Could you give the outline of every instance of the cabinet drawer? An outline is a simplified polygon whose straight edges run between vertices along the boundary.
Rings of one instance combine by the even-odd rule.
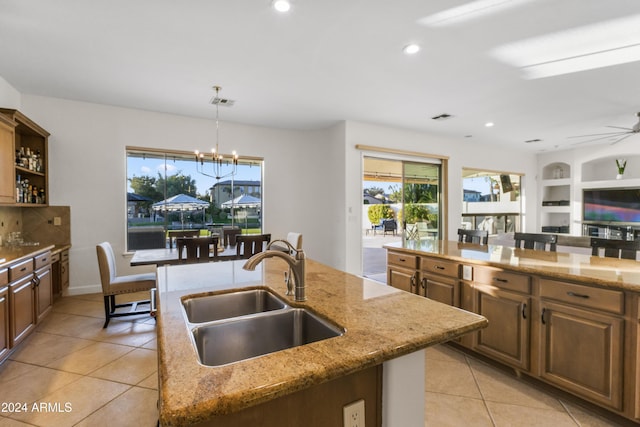
[[[69,252],[70,251],[66,250],[61,253],[61,260],[64,261],[68,261],[69,259]]]
[[[56,254],[52,254],[51,257],[50,261],[52,264],[60,261],[60,253],[54,253]]]
[[[491,285],[505,289],[528,294],[530,293],[530,276],[504,271],[500,269],[488,267],[474,267],[473,276],[473,281],[476,283]]]
[[[51,262],[51,253],[52,252],[48,251],[44,253],[39,255],[34,258],[34,267],[36,270],[50,264]]]
[[[422,261],[422,266],[421,268],[423,271],[442,275],[451,277],[458,278],[460,265],[459,263],[433,258],[424,258],[423,256]]]
[[[624,297],[623,292],[619,291],[592,287],[576,284],[545,279],[540,279],[540,297],[570,303],[570,304],[620,314],[624,313]]]
[[[9,280],[8,275],[8,268],[4,268],[0,269],[0,287],[1,287],[8,284]]]
[[[28,259],[21,262],[10,266],[9,269],[9,280],[13,282],[14,281],[26,276],[34,271],[34,267],[33,258]]]
[[[401,253],[395,252],[388,252],[388,263],[412,269],[417,269],[417,261],[418,257],[413,255],[409,255]]]

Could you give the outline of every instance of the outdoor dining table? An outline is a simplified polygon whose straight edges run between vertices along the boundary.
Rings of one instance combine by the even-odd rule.
[[[156,266],[179,264],[181,263],[178,256],[178,248],[159,248],[157,249],[143,249],[135,251],[130,261],[130,266],[153,265],[158,265]],[[218,261],[228,261],[237,259],[236,248],[230,246],[219,250],[218,256],[213,260]]]

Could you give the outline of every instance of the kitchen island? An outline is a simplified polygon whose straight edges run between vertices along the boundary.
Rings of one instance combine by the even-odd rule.
[[[391,286],[486,316],[489,321],[489,327],[463,337],[458,343],[468,350],[514,369],[518,375],[554,387],[605,409],[611,413],[640,423],[640,264],[634,260],[601,257],[578,253],[550,252],[497,245],[481,245],[448,241],[424,240],[407,240],[387,245],[387,281]]]
[[[274,410],[278,426],[301,425],[342,425],[342,406],[363,397],[356,394],[330,405],[331,397],[358,387],[349,382],[351,377],[363,375],[374,380],[374,398],[366,401],[367,422],[367,426],[382,425],[388,426],[411,425],[416,421],[424,423],[424,348],[447,341],[487,326],[487,320],[481,316],[400,291],[388,286],[339,271],[311,260],[306,261],[306,302],[298,303],[285,296],[286,288],[282,275],[288,264],[276,258],[263,261],[254,272],[243,270],[243,261],[158,267],[158,351],[160,402],[160,422],[161,426],[216,425],[239,425],[256,419],[267,426]],[[205,366],[200,363],[186,323],[182,302],[183,297],[251,288],[267,288],[282,297],[293,307],[304,307],[344,329],[344,335],[237,362],[218,366]]]

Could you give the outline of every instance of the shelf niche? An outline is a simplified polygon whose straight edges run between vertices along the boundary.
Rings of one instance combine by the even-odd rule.
[[[582,164],[582,182],[603,181],[612,181],[616,180],[617,170],[616,159],[623,159],[627,161],[625,171],[620,181],[622,187],[624,180],[640,178],[640,155],[626,155],[625,154],[595,159]]]

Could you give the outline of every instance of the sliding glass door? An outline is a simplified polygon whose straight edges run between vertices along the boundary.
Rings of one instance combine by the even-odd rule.
[[[403,228],[405,228],[406,237],[416,239],[440,239],[441,233],[441,178],[440,164],[403,162]]]

